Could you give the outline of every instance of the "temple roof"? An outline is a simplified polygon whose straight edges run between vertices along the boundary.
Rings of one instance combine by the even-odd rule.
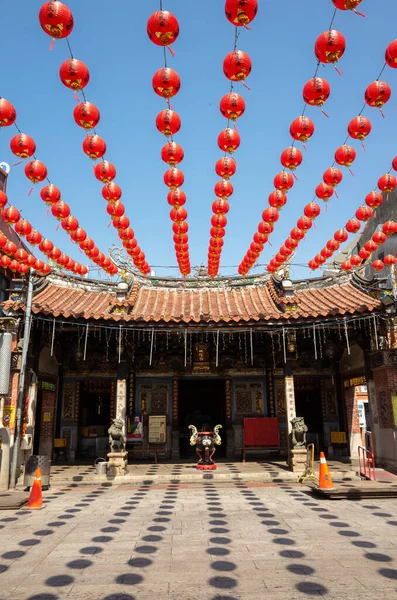
[[[215,285],[201,281],[196,284],[191,281],[182,284],[180,280],[156,280],[136,277],[124,291],[116,284],[51,275],[34,294],[32,309],[33,313],[47,316],[100,321],[123,321],[138,325],[158,324],[166,326],[173,324],[214,324],[235,325],[239,323],[274,323],[303,322],[364,314],[380,308],[381,303],[350,277],[345,275],[333,277],[294,282],[292,292],[286,295],[280,282],[266,276],[252,278],[248,282],[241,278],[233,280],[226,278]],[[23,298],[15,297],[4,304],[6,311],[24,310]]]

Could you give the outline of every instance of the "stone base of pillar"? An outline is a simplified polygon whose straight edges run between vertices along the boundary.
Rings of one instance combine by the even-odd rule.
[[[296,448],[289,451],[288,460],[288,466],[292,472],[298,472],[302,473],[305,471],[307,452],[306,448]]]
[[[128,474],[128,452],[111,452],[107,454],[109,462],[107,472],[109,478],[124,476]]]

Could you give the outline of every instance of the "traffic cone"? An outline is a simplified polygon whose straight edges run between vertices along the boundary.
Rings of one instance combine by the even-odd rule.
[[[320,451],[320,458],[319,481],[319,489],[333,489],[333,485],[332,480],[325,457],[324,453]]]
[[[31,509],[38,509],[43,508],[42,493],[41,472],[41,468],[37,468],[35,475],[35,480],[31,489],[30,494],[26,508]]]

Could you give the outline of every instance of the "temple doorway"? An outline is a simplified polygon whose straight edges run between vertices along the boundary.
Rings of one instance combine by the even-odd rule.
[[[295,393],[296,415],[304,418],[305,423],[308,427],[307,442],[315,444],[315,452],[324,451],[324,431],[321,398],[321,382],[314,379],[297,379],[295,382]]]
[[[108,436],[107,431],[110,425],[110,414],[111,380],[87,380],[80,383],[79,428],[79,442],[78,453],[80,458],[91,457],[89,458],[105,456],[108,440]]]
[[[187,427],[191,424],[195,425],[199,430],[205,425],[209,425],[211,428],[220,423],[223,427],[223,436],[221,431],[222,443],[221,447],[217,449],[216,456],[223,456],[225,453],[226,437],[225,416],[224,410],[225,404],[225,380],[220,378],[214,379],[190,379],[180,380],[178,384],[179,423],[180,441],[180,454],[181,458],[186,458],[191,456],[195,456],[194,451],[189,445],[190,431]]]

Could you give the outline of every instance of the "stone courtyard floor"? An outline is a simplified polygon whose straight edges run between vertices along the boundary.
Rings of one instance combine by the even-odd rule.
[[[339,600],[397,599],[397,501],[392,499],[352,501],[332,501],[315,499],[307,488],[293,483],[240,482],[160,483],[149,480],[139,486],[112,486],[106,482],[98,485],[55,487],[44,493],[45,509],[35,511],[0,511],[0,599],[25,600],[89,599],[124,600],[174,599],[179,600],[263,600],[291,600],[316,597]]]

